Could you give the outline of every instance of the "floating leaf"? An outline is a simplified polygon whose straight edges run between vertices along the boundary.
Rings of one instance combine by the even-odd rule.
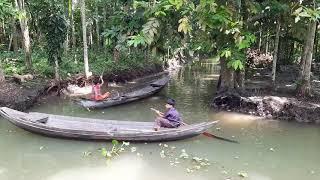
[[[201,162],[202,160],[202,158],[197,157],[193,157],[192,160],[194,160],[196,162]]]
[[[181,152],[182,152],[179,157],[184,159],[188,159],[189,157],[190,156],[186,153],[185,149],[182,149]]]
[[[186,169],[188,173],[192,173],[194,171],[188,168]]]
[[[195,167],[194,165],[194,169],[198,170],[201,169],[201,166],[196,165]]]
[[[111,158],[112,157],[112,153],[109,151],[106,152],[106,157]]]
[[[131,152],[136,152],[137,148],[136,150],[136,147],[131,147]]]
[[[249,177],[247,176],[249,175],[245,172],[239,172],[238,175],[243,178]]]
[[[164,151],[163,149],[160,153],[160,157],[163,158],[167,157],[166,156]]]
[[[123,141],[123,145],[128,146],[130,145],[130,142],[127,142]]]
[[[112,144],[114,145],[118,145],[120,143],[116,140],[112,140]]]
[[[107,152],[106,148],[102,148],[101,151],[102,156],[106,157],[107,156]]]
[[[84,152],[83,151],[83,156],[87,157],[88,156],[92,155],[92,152],[88,151]]]

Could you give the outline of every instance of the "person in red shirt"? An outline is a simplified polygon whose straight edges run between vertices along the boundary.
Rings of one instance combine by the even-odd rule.
[[[104,83],[104,81],[101,75],[99,79],[100,80],[95,80],[93,81],[92,90],[92,96],[91,98],[96,101],[99,101],[107,99],[109,96],[110,98],[110,92],[107,92],[103,94],[101,94],[101,88]],[[101,79],[101,83],[100,85],[100,81]]]

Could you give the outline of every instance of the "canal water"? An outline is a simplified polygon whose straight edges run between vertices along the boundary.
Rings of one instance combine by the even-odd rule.
[[[141,121],[150,121],[154,120],[154,114],[149,110],[151,106],[164,111],[164,103],[168,97],[176,99],[178,108],[186,123],[220,120],[217,125],[209,130],[219,136],[237,140],[239,144],[232,143],[206,137],[202,135],[197,137],[180,141],[160,143],[133,143],[125,147],[125,151],[108,162],[101,154],[100,148],[112,149],[111,142],[93,142],[50,138],[27,132],[14,126],[4,119],[0,117],[0,180],[104,180],[108,179],[127,180],[171,180],[175,179],[190,180],[223,180],[230,179],[235,180],[239,179],[262,180],[299,180],[303,179],[314,180],[320,179],[320,158],[319,154],[320,144],[320,131],[319,126],[302,124],[291,122],[282,122],[275,120],[264,120],[260,118],[228,112],[216,112],[208,107],[214,94],[218,68],[209,62],[203,63],[198,62],[187,66],[172,74],[172,78],[166,88],[155,96],[132,103],[102,110],[89,111],[78,106],[68,99],[47,99],[33,107],[30,111],[85,117],[107,119]]]

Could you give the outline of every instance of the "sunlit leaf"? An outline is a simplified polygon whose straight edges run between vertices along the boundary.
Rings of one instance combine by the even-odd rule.
[[[179,20],[178,32],[182,32],[183,30],[184,34],[186,34],[192,30],[191,25],[190,26],[189,21],[187,17],[184,17]]]
[[[112,140],[112,144],[114,145],[118,145],[120,143],[116,140]]]

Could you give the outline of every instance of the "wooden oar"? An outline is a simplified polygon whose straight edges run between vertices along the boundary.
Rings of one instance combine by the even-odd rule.
[[[208,132],[203,132],[202,134],[205,136],[218,139],[221,140],[222,140],[234,143],[240,143],[238,141],[225,138],[217,136]],[[187,124],[183,122],[181,122],[185,125],[189,125]]]
[[[208,132],[205,132],[201,134],[203,134],[203,135],[208,137],[215,138],[221,140],[228,141],[226,142],[238,143],[239,145],[239,142],[238,141],[225,138],[214,135]],[[158,109],[150,108],[152,110],[156,112],[161,112],[157,110]],[[183,122],[181,123],[184,125],[189,125]]]

